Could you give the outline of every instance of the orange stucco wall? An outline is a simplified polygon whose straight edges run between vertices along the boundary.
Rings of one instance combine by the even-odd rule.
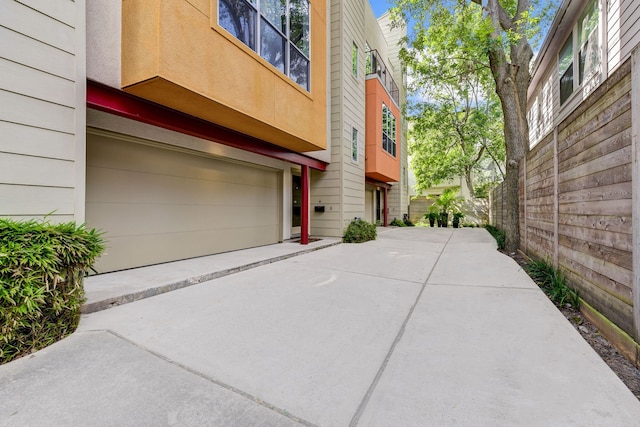
[[[371,78],[366,80],[366,135],[365,140],[366,150],[365,173],[367,177],[384,182],[398,182],[400,179],[400,141],[401,117],[399,109],[392,100],[382,84],[377,78]],[[396,119],[396,158],[383,149],[382,142],[382,105],[383,103],[391,110]]]
[[[217,24],[218,0],[124,0],[122,16],[122,86],[127,92],[298,152],[319,150],[327,148],[326,117],[326,0],[311,1],[311,69],[310,92],[304,90]]]

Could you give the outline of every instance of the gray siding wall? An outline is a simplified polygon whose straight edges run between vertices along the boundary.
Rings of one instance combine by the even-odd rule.
[[[21,218],[33,218],[51,214],[51,221],[84,221],[84,200],[85,100],[86,96],[84,2],[67,0],[47,1],[23,0],[19,1],[3,1],[0,5],[0,107],[0,215]]]
[[[326,236],[341,236],[345,227],[355,217],[364,217],[364,141],[365,107],[364,70],[365,69],[364,8],[369,6],[364,0],[357,0],[346,2],[334,0],[331,3],[330,63],[331,111],[331,161],[326,172],[311,171],[311,206],[320,205],[325,206],[325,213],[311,212],[311,233]],[[351,160],[351,142],[352,128],[357,128],[359,137],[359,150],[358,163]],[[358,79],[352,75],[351,59],[352,49],[354,41],[359,48]]]

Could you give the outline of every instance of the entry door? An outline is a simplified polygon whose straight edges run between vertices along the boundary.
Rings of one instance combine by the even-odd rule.
[[[375,210],[376,214],[376,219],[375,217],[376,222],[380,222],[382,220],[381,217],[381,191],[376,189],[375,194],[375,206],[376,206]]]
[[[301,222],[302,200],[302,187],[301,176],[293,174],[292,177],[292,209],[291,214],[292,220],[291,235],[299,235],[301,232]]]

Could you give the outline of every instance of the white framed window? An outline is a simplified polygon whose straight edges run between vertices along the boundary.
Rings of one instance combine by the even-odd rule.
[[[559,53],[558,62],[558,70],[560,90],[560,105],[564,104],[571,94],[586,82],[590,80],[598,71],[601,59],[600,50],[601,46],[599,32],[599,21],[600,17],[598,0],[590,0],[584,10]]]
[[[218,5],[218,22],[220,26],[257,53],[276,68],[306,90],[310,91],[310,6],[308,0],[219,0]]]
[[[352,49],[352,74],[356,79],[358,76],[358,47],[355,42],[353,42]]]
[[[358,150],[359,146],[358,141],[358,131],[356,128],[352,128],[351,142],[352,160],[354,162],[358,162],[359,157],[358,156]]]
[[[383,149],[393,156],[396,157],[396,119],[394,115],[390,109],[383,102],[382,107],[382,143]]]

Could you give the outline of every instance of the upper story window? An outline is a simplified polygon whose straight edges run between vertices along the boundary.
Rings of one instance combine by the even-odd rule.
[[[219,24],[234,36],[306,90],[309,91],[310,81],[310,8],[308,0],[219,0],[218,15]]]
[[[382,106],[382,139],[383,149],[393,156],[396,157],[396,119],[391,110],[383,103]]]
[[[357,78],[358,76],[358,47],[354,42],[352,46],[352,72],[353,76]]]
[[[354,162],[358,162],[358,131],[356,128],[352,128],[352,161]]]
[[[560,51],[558,61],[558,70],[560,81],[560,103],[563,104],[576,89],[587,81],[597,72],[600,61],[599,18],[599,9],[598,0],[591,0],[587,5],[569,37]],[[578,79],[573,78],[577,75]]]

